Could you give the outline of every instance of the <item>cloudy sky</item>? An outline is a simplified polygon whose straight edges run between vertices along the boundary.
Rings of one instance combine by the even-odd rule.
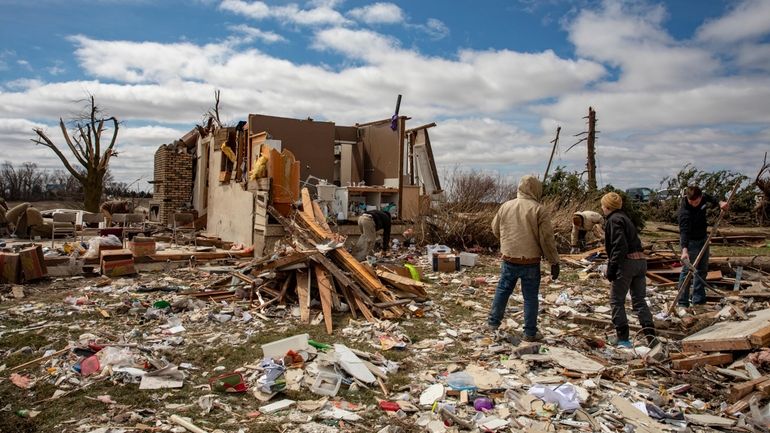
[[[36,162],[47,169],[61,167],[50,151],[30,142],[33,127],[43,126],[58,143],[63,142],[56,126],[59,117],[72,118],[89,94],[122,124],[112,169],[117,178],[148,189],[154,149],[185,134],[213,104],[214,89],[221,89],[223,117],[232,124],[254,113],[332,121],[346,125],[391,117],[398,93],[403,95],[401,114],[412,116],[411,127],[434,121],[439,125],[431,130],[435,156],[442,170],[461,168],[495,172],[512,177],[543,172],[557,124],[563,128],[555,163],[573,171],[585,169],[585,146],[565,152],[584,128],[589,105],[597,110],[599,136],[597,144],[598,177],[601,184],[657,187],[660,180],[690,162],[702,169],[728,169],[754,175],[770,142],[770,1],[678,0],[674,1],[510,0],[405,1],[319,0],[301,1],[193,0],[0,0],[0,160]]]

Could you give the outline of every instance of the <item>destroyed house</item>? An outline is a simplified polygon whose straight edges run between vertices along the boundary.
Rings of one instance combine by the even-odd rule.
[[[324,215],[336,224],[336,229],[354,240],[358,233],[356,222],[358,215],[367,210],[380,209],[390,212],[394,219],[393,234],[399,234],[403,223],[415,221],[442,192],[433,157],[428,130],[434,123],[406,130],[407,116],[343,127],[331,122],[251,114],[245,122],[208,131],[198,127],[171,145],[162,145],[155,154],[154,195],[151,205],[151,219],[164,225],[170,225],[174,212],[193,211],[200,220],[205,215],[207,232],[226,240],[255,246],[255,255],[260,256],[270,251],[275,242],[285,236],[284,228],[268,214],[267,207],[272,206],[286,216],[293,204],[300,202],[300,189],[307,187],[318,202]]]

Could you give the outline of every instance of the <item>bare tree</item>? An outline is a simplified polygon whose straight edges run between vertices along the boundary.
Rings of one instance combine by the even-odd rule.
[[[770,176],[763,178],[763,176],[766,172],[770,174],[770,163],[767,162],[767,153],[765,153],[763,164],[758,173],[755,180],[755,185],[761,190],[761,195],[756,205],[755,211],[757,216],[758,225],[763,226],[768,215],[768,208],[770,208]]]
[[[67,146],[76,159],[71,164],[70,159],[62,151],[58,145],[53,142],[40,127],[33,130],[38,136],[30,141],[48,147],[57,155],[69,173],[78,180],[83,187],[84,195],[84,208],[90,212],[98,212],[104,184],[103,180],[111,158],[118,155],[114,149],[119,129],[119,121],[114,117],[104,117],[95,102],[93,95],[88,99],[89,104],[87,112],[80,115],[74,121],[74,126],[71,132],[66,127],[64,121],[60,118],[60,128]],[[102,141],[102,134],[105,130],[105,122],[112,122],[112,136],[108,145],[104,147]]]

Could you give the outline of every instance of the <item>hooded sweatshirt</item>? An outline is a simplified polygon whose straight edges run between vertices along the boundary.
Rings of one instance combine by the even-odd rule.
[[[539,202],[542,195],[542,184],[536,177],[528,175],[521,178],[518,187],[517,198],[506,202],[501,206],[493,220],[492,225],[493,234],[500,239],[501,253],[505,256],[524,259],[532,259],[544,257],[552,264],[558,263],[559,259],[549,213]]]

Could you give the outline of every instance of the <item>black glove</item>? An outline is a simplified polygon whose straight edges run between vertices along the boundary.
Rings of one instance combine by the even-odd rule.
[[[552,280],[557,280],[559,276],[560,272],[560,267],[558,263],[551,265],[551,274]]]
[[[613,274],[608,273],[607,275],[607,279],[609,282],[613,282],[617,277],[616,273],[611,273]]]

